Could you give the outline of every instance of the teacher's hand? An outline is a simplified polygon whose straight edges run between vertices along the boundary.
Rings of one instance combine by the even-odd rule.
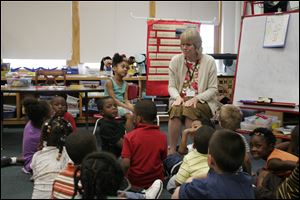
[[[196,107],[196,103],[197,105],[198,99],[195,97],[193,97],[193,98],[189,100],[184,103],[184,106],[188,107],[193,106],[195,109]]]
[[[177,106],[181,105],[184,101],[184,99],[180,96],[178,96],[174,103],[173,102],[172,106]]]

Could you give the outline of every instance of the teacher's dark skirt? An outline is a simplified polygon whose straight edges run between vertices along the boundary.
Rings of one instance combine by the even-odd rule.
[[[182,105],[178,106],[173,106],[169,109],[169,113],[170,119],[175,118],[173,117],[178,117],[182,120],[184,120],[186,117],[194,121],[195,120],[208,119],[212,118],[213,116],[210,108],[207,103],[202,103],[198,102],[195,109],[194,106],[186,107]]]

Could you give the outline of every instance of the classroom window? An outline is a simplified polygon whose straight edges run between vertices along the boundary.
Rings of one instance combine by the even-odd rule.
[[[214,29],[214,25],[212,24],[202,24],[200,27],[200,34],[202,38],[203,53],[214,53],[214,34],[215,36]]]
[[[3,62],[6,63],[10,63],[10,68],[13,69],[20,68],[20,67],[24,68],[25,67],[31,69],[36,69],[40,67],[47,69],[61,68],[66,65],[66,60],[52,59],[3,59]]]

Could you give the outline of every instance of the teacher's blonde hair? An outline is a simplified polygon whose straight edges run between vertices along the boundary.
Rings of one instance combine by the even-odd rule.
[[[202,55],[202,49],[203,51],[202,45],[202,41],[201,37],[199,33],[196,29],[190,29],[192,28],[185,30],[181,35],[180,37],[181,43],[182,44],[190,43],[193,44],[200,59]]]

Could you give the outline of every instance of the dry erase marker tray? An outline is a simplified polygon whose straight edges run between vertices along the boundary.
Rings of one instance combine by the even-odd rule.
[[[241,100],[240,102],[246,105],[250,105],[265,106],[269,106],[282,107],[286,107],[295,108],[296,106],[296,104],[294,103],[277,102],[268,103],[262,102],[260,102],[248,100]]]

